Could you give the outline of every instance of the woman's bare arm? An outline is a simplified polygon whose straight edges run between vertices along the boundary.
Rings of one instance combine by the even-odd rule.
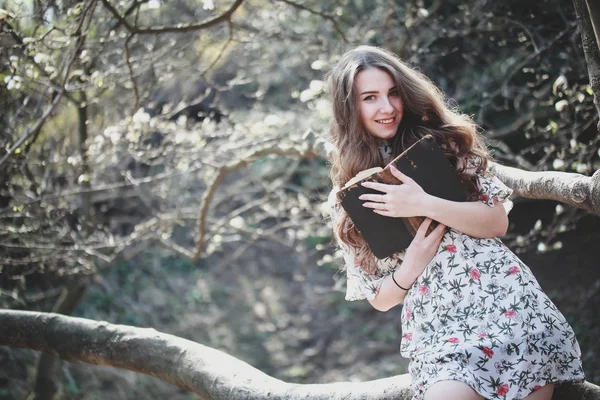
[[[395,271],[384,279],[380,288],[374,300],[369,301],[372,306],[378,310],[384,312],[397,305],[402,303],[407,292],[399,287],[410,288],[436,254],[447,227],[440,223],[428,236],[425,236],[427,229],[431,223],[431,219],[426,218],[418,229],[416,234],[406,251],[404,259],[400,267]],[[398,284],[394,283],[393,277]]]

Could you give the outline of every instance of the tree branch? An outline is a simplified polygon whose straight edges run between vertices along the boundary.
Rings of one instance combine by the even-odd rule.
[[[0,167],[24,142],[30,138],[37,136],[37,135],[47,119],[51,114],[54,109],[60,101],[64,93],[64,89],[57,92],[53,101],[48,108],[31,129],[19,138],[0,160]]]
[[[136,36],[132,33],[130,33],[126,40],[124,45],[126,61],[130,76],[130,80],[132,84],[134,91],[136,101],[133,109],[137,111],[139,107],[140,101],[140,97],[138,88],[136,80],[134,74],[133,66],[131,61],[131,57],[129,45],[130,41]]]
[[[586,0],[586,2],[590,18],[590,22],[591,22],[596,39],[597,46],[600,50],[600,3],[595,0]]]
[[[600,216],[600,169],[591,176],[585,176],[581,174],[552,171],[531,172],[501,165],[493,162],[489,168],[508,186],[513,189],[516,195],[527,198],[555,200],[581,208]]]
[[[542,119],[552,115],[556,112],[552,106],[538,109],[531,110],[521,115],[515,120],[506,125],[493,130],[488,130],[485,135],[486,139],[504,140],[508,137],[518,134],[522,134],[521,127],[527,124],[532,120],[537,119]]]
[[[504,75],[503,76],[504,79],[501,85],[494,91],[488,94],[486,98],[491,99],[503,91],[503,90],[518,72],[522,71],[522,68],[529,64],[533,60],[537,57],[549,50],[553,48],[559,41],[564,36],[571,31],[573,27],[570,26],[560,32],[547,43],[536,51],[533,52],[526,57],[521,60],[517,65],[511,66],[511,71]]]
[[[349,43],[349,42],[345,35],[339,26],[334,16],[333,15],[314,10],[304,5],[293,2],[290,0],[276,0],[282,2],[298,9],[306,11],[312,14],[317,15],[327,20],[331,21],[334,28],[340,36],[345,43]]]
[[[47,119],[65,94],[66,90],[66,86],[69,78],[69,72],[79,53],[84,43],[87,36],[87,30],[93,16],[93,12],[95,1],[92,1],[81,17],[80,23],[77,29],[79,36],[72,57],[67,59],[63,68],[63,78],[58,90],[55,89],[54,97],[53,101],[46,111],[37,121],[34,126],[19,139],[17,141],[0,160],[0,167],[12,154],[17,149],[29,139],[29,143],[26,146],[26,152],[30,145],[34,142]],[[85,32],[81,32],[83,26],[86,21],[87,14],[91,9],[90,17],[88,21],[88,25],[85,29]],[[23,46],[23,41],[14,32],[12,37],[18,37],[20,42]],[[35,63],[38,69],[37,63]]]
[[[317,157],[317,154],[311,149],[304,149],[302,150],[294,148],[284,149],[280,147],[271,147],[257,150],[246,156],[227,165],[221,167],[217,170],[215,175],[205,192],[203,196],[200,208],[200,213],[198,219],[198,238],[196,252],[194,258],[195,261],[201,256],[204,249],[204,245],[206,232],[206,221],[208,214],[208,210],[213,197],[217,189],[226,175],[239,170],[257,159],[270,155],[276,155],[307,158]]]
[[[95,321],[56,314],[7,310],[0,310],[0,345],[44,351],[66,360],[76,360],[98,365],[103,365],[126,369],[150,375],[197,394],[204,399],[305,399],[323,400],[338,399],[410,399],[412,394],[409,388],[410,378],[404,375],[362,383],[339,383],[306,385],[290,384],[271,377],[240,360],[215,349],[181,338],[159,332],[153,329],[138,328]]]
[[[207,21],[195,24],[180,24],[176,26],[168,27],[146,28],[139,28],[130,24],[126,19],[124,19],[108,0],[102,0],[103,4],[128,31],[133,34],[150,34],[173,33],[177,33],[190,32],[205,29],[218,24],[222,22],[230,20],[233,14],[245,0],[236,0],[234,4],[226,11],[222,14],[214,18]]]
[[[178,170],[165,172],[139,179],[134,182],[125,182],[106,185],[83,190],[79,189],[75,190],[61,192],[53,194],[42,196],[23,202],[19,202],[20,205],[27,206],[38,202],[62,198],[69,196],[76,196],[89,193],[110,192],[114,191],[118,189],[136,187],[148,184],[152,184],[158,181],[170,178],[187,175],[198,171],[206,166],[206,164],[201,164],[195,167],[192,167],[187,170],[183,171]],[[0,209],[0,215],[6,214],[12,210],[11,206],[4,209]],[[110,198],[115,198],[119,196],[123,197],[123,193],[116,193]]]
[[[594,34],[594,27],[586,4],[586,0],[573,0],[573,3],[581,36],[583,48],[589,76],[590,86],[594,94],[594,102],[598,114],[600,117],[600,50]],[[600,119],[597,126],[598,131],[600,131]]]
[[[224,399],[242,399],[297,400],[309,398],[315,400],[378,400],[385,399],[406,400],[411,399],[410,378],[407,374],[365,382],[342,382],[326,384],[295,384],[287,383],[269,376],[246,363],[218,350],[181,338],[146,328],[139,328],[49,313],[8,310],[0,310],[0,345],[41,351],[55,355],[66,360],[75,360],[97,365],[102,365],[131,370],[152,376],[197,394],[203,399],[219,400]],[[574,384],[563,384],[555,391],[554,400],[571,400],[575,399],[600,400],[600,387],[589,382]]]

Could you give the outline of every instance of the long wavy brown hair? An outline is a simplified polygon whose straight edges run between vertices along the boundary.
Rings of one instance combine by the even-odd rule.
[[[327,77],[329,91],[333,107],[333,112],[330,124],[330,140],[335,148],[330,161],[332,165],[330,175],[334,187],[340,188],[359,172],[369,168],[386,165],[378,149],[380,140],[370,135],[361,123],[354,85],[355,75],[367,68],[378,68],[388,73],[395,83],[404,107],[404,114],[395,137],[391,139],[392,157],[396,156],[425,135],[430,134],[434,137],[461,178],[469,187],[471,201],[475,198],[476,193],[475,174],[485,170],[490,157],[484,144],[477,132],[477,127],[469,116],[462,114],[454,107],[447,105],[444,94],[424,75],[403,63],[395,54],[379,48],[368,46],[361,46],[345,53],[333,67]],[[358,231],[342,209],[342,216],[335,221],[334,232],[338,239],[355,249],[362,269],[372,275],[376,270],[376,259]],[[467,171],[465,161],[468,157],[471,168]]]

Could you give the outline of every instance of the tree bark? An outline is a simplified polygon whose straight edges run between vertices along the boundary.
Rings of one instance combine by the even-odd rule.
[[[589,10],[586,2],[590,4],[598,0],[573,0],[574,7],[576,12],[577,20],[582,40],[582,45],[586,60],[591,88],[594,94],[594,103],[600,118],[600,50],[594,34],[594,27],[590,12],[598,12],[598,6],[592,6]],[[594,14],[594,20],[597,22],[600,16]],[[600,132],[600,119],[597,128]],[[598,25],[596,28],[600,28]]]
[[[587,210],[600,216],[600,170],[596,171],[591,177],[576,173],[545,171],[531,172],[494,163],[491,163],[489,168],[504,183],[513,190],[515,195],[527,198],[555,200]]]
[[[8,310],[0,310],[0,345],[37,350],[49,353],[67,360],[76,360],[98,365],[103,365],[127,369],[150,375],[195,393],[204,399],[218,400],[223,399],[252,399],[287,400],[312,399],[317,400],[346,399],[378,400],[385,399],[406,400],[411,399],[410,378],[407,374],[366,382],[342,382],[326,384],[292,384],[270,377],[246,363],[215,349],[152,329],[131,327],[49,313]],[[585,382],[578,384],[566,384],[559,387],[553,398],[557,400],[600,400],[600,386]]]
[[[50,353],[43,352],[38,360],[36,381],[35,386],[35,400],[49,400],[53,399],[57,389],[55,382],[54,367],[60,359]],[[62,314],[71,314],[82,296],[87,286],[86,282],[82,281],[70,286],[66,287],[62,292],[54,306],[52,312]]]
[[[588,10],[594,33],[596,38],[596,42],[599,49],[600,49],[600,3],[596,0],[586,0]]]

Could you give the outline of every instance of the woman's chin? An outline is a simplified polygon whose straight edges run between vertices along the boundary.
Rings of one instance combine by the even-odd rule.
[[[389,129],[391,130],[382,131],[378,132],[376,136],[381,139],[391,139],[396,136],[397,130],[395,130]]]

